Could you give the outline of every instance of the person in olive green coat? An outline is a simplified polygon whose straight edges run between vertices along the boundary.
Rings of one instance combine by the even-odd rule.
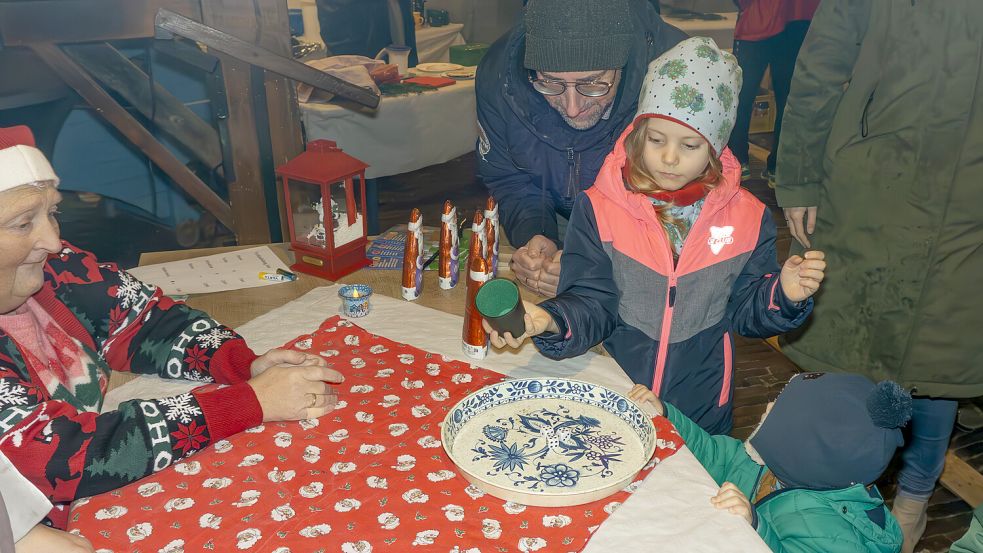
[[[711,501],[714,506],[744,517],[774,552],[801,553],[895,553],[901,549],[902,533],[873,482],[880,476],[903,441],[900,429],[911,415],[911,397],[895,382],[882,382],[877,385],[861,375],[809,373],[795,375],[762,418],[762,422],[745,443],[725,435],[711,436],[670,404],[662,402],[643,385],[635,385],[628,397],[641,404],[647,402],[671,420],[694,455],[722,489]]]
[[[912,551],[925,527],[927,505],[941,471],[957,408],[956,399],[983,395],[983,349],[978,335],[983,302],[979,284],[983,270],[983,4],[978,0],[920,0],[875,2],[871,0],[823,0],[798,58],[785,113],[781,145],[778,152],[776,193],[795,238],[805,248],[825,251],[829,267],[810,322],[783,340],[783,351],[806,371],[860,372],[875,381],[890,378],[916,395],[909,446],[904,451],[894,512],[906,534],[905,551]]]

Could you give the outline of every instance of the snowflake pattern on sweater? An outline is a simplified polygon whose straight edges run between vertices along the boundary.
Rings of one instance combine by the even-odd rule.
[[[154,286],[144,284],[113,264],[99,263],[93,255],[66,244],[60,254],[50,257],[45,269],[45,286],[34,297],[69,339],[76,343],[65,345],[78,356],[84,370],[68,384],[51,377],[60,373],[44,365],[31,351],[23,351],[13,338],[0,330],[0,451],[57,506],[50,516],[52,524],[63,527],[67,516],[66,504],[75,499],[110,491],[163,468],[213,442],[261,422],[256,396],[246,383],[255,355],[237,334],[202,313],[166,297]],[[231,385],[224,388],[211,384],[177,396],[154,400],[135,400],[121,403],[117,410],[100,414],[111,370]]]

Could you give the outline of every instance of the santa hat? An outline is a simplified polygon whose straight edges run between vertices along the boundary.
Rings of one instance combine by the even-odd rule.
[[[49,183],[57,187],[60,181],[50,164],[42,152],[36,148],[33,134],[27,126],[14,126],[16,127],[0,128],[0,192],[28,184]]]
[[[668,119],[682,124],[701,134],[719,155],[723,152],[736,120],[738,99],[742,83],[742,71],[733,55],[720,49],[712,39],[705,37],[693,37],[679,43],[650,63],[641,90],[634,124],[645,118],[656,117]]]
[[[764,463],[784,485],[820,490],[841,489],[856,484],[870,485],[883,473],[898,447],[903,445],[901,428],[911,419],[912,397],[895,382],[885,381],[875,384],[864,376],[855,374],[806,373],[794,375],[776,400],[772,409],[748,441]]]

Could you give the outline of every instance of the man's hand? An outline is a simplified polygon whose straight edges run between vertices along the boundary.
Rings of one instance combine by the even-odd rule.
[[[560,275],[562,250],[558,250],[551,258],[544,261],[540,273],[540,278],[538,292],[541,296],[552,297],[556,296]]]
[[[257,376],[273,366],[281,365],[286,366],[313,365],[326,367],[327,363],[322,357],[294,350],[275,349],[271,349],[254,360],[250,367],[252,376]]]
[[[497,348],[503,348],[507,345],[512,348],[517,349],[529,338],[547,332],[557,333],[559,329],[552,317],[546,310],[533,303],[523,300],[525,329],[524,334],[518,337],[513,337],[511,333],[507,332],[501,335],[490,326],[486,320],[482,319],[482,326],[489,335],[491,344]]]
[[[635,384],[629,392],[627,397],[637,404],[641,405],[647,403],[651,405],[659,415],[664,416],[665,414],[665,409],[663,404],[659,398],[648,388],[640,384]]]
[[[543,264],[547,259],[551,259],[558,249],[555,243],[542,235],[536,235],[524,246],[515,251],[510,262],[510,268],[516,277],[517,282],[534,291],[538,292]]]
[[[301,366],[276,366],[249,380],[248,384],[252,387],[263,411],[263,422],[270,422],[316,418],[320,417],[333,410],[337,400],[337,393],[330,384],[343,382],[344,378],[339,372],[317,365],[305,365]]]
[[[803,247],[808,248],[811,246],[808,236],[814,233],[816,224],[818,206],[810,206],[808,207],[794,207],[784,208],[785,217],[791,234]]]
[[[752,507],[748,499],[733,483],[725,482],[721,487],[717,495],[711,498],[711,503],[718,509],[723,509],[733,514],[739,515],[751,525],[753,521],[753,512]]]
[[[815,294],[818,290],[823,279],[826,265],[824,252],[816,250],[806,251],[803,257],[796,255],[791,256],[783,265],[780,276],[780,280],[783,292],[788,299],[794,302],[801,302]]]

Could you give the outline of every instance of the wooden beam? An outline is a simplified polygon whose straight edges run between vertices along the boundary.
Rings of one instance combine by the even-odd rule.
[[[300,113],[295,83],[287,78],[271,72],[265,72],[266,103],[268,114],[273,167],[280,166],[304,151],[304,145]],[[292,58],[292,51],[287,4],[285,0],[263,2],[260,15],[260,45],[276,54]],[[280,220],[281,233],[285,240],[289,239],[288,221],[281,186],[276,186]]]
[[[947,489],[959,497],[974,509],[983,503],[983,476],[971,466],[955,454],[950,448],[945,457],[944,470],[940,478],[940,483]]]
[[[151,94],[150,79],[138,66],[108,43],[66,45],[62,49],[106,87],[118,93],[148,119],[153,116],[152,123],[181,144],[187,152],[204,163],[210,169],[221,168],[222,160],[221,146],[217,131],[199,117],[163,87],[156,83]],[[156,102],[156,111],[151,104]]]
[[[255,103],[250,64],[211,48],[209,53],[216,56],[221,64],[228,109],[228,115],[225,123],[231,144],[233,180],[229,182],[229,196],[234,218],[237,224],[236,232],[239,245],[270,243],[269,217],[267,211],[266,192],[262,174],[261,153],[257,132]],[[221,0],[202,0],[202,17],[206,25],[222,25],[226,10]]]
[[[212,2],[202,3],[204,25],[181,15],[165,9],[159,11],[156,20],[157,27],[182,37],[192,39],[205,45],[210,49],[225,53],[235,58],[264,69],[307,84],[372,108],[377,108],[381,97],[371,91],[312,68],[295,60],[275,54],[264,48],[259,47],[207,25],[208,15]]]
[[[154,17],[160,7],[197,19],[201,16],[199,0],[35,0],[27,2],[0,2],[0,40],[4,46],[27,46],[38,43],[85,42],[149,37],[154,36]]]
[[[56,45],[39,43],[31,46],[32,50],[43,60],[103,117],[144,153],[177,184],[227,227],[234,230],[232,212],[228,205],[168,150],[162,145],[135,119],[106,92],[73,60]]]

